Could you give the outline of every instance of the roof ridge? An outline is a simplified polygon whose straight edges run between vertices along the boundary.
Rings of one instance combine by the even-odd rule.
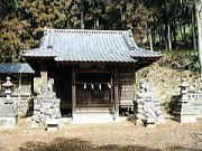
[[[85,34],[88,33],[92,34],[96,33],[113,34],[123,34],[128,33],[131,31],[129,30],[103,30],[87,29],[55,29],[48,28],[44,30],[46,31],[44,32],[61,32],[66,33],[64,32],[73,33],[81,33]]]

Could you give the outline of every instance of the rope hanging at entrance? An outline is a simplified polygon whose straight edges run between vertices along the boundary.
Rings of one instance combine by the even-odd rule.
[[[102,87],[101,82],[99,85],[99,89],[101,92]]]
[[[92,82],[91,85],[92,90],[94,90],[94,84]]]
[[[103,85],[106,85],[110,90],[112,86],[110,83],[87,83],[85,82],[81,84],[83,84],[83,88],[85,91],[88,87],[89,85],[91,89],[94,90],[95,90],[95,87],[99,87],[98,88],[101,92]]]
[[[84,90],[88,89],[87,88],[87,84],[85,82],[84,84]]]
[[[111,87],[112,87],[110,83],[107,83],[108,88],[111,89]]]

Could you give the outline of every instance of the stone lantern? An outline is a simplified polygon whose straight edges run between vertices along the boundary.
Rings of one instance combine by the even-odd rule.
[[[13,87],[13,83],[11,81],[10,77],[6,77],[6,82],[2,84],[2,87],[6,88],[5,89],[5,93],[7,101],[11,99],[12,90],[10,89]]]
[[[187,103],[187,94],[189,90],[189,84],[186,82],[184,80],[180,86],[179,85],[180,89],[180,95],[182,96],[181,101],[185,103],[186,101]]]
[[[180,93],[183,95],[187,93],[189,88],[189,84],[188,83],[184,81],[179,87],[180,87]]]
[[[4,100],[2,101],[0,101],[1,102],[0,107],[0,124],[7,126],[7,127],[16,125],[17,121],[17,110],[16,105],[13,99],[14,98],[11,98],[13,83],[11,81],[10,77],[6,77],[6,82],[2,84],[2,87],[6,88],[5,89],[5,93],[6,97],[4,98],[5,97],[0,98]]]

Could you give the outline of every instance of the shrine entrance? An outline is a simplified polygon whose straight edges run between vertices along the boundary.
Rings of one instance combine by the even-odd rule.
[[[115,121],[118,117],[119,113],[119,107],[118,84],[118,78],[117,73],[112,67],[102,66],[95,65],[90,67],[86,65],[85,67],[81,65],[80,67],[73,67],[72,70],[72,114],[73,122],[76,123],[99,123]]]
[[[101,113],[105,112],[109,113],[113,113],[113,109],[114,105],[113,101],[112,80],[112,75],[109,73],[77,73],[76,76],[76,112],[80,112],[97,113]]]
[[[97,120],[97,122],[112,121],[118,117],[119,111],[119,104],[118,89],[117,74],[111,68],[107,70],[107,69],[100,70],[89,67],[84,69],[78,66],[71,65],[67,66],[64,65],[56,71],[54,75],[56,95],[61,101],[60,109],[63,117],[72,117],[74,123],[80,123],[91,122],[88,120],[92,119],[92,122],[96,122],[93,120]]]

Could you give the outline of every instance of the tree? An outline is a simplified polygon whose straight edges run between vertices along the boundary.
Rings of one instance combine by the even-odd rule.
[[[190,5],[191,0],[115,0],[48,0],[0,0],[0,20],[1,18],[0,27],[0,53],[1,51],[0,61],[6,61],[4,55],[8,58],[9,61],[17,61],[22,50],[29,48],[38,47],[45,27],[50,28],[78,28],[93,29],[116,30],[126,30],[131,29],[134,33],[136,41],[141,45],[146,46],[150,46],[151,49],[156,47],[162,50],[163,49],[167,48],[168,50],[175,49],[177,45],[185,45],[190,43],[191,40],[194,45],[196,34],[195,26],[193,24],[195,20],[194,19],[193,4]]]
[[[202,0],[195,0],[196,16],[197,20],[198,36],[198,46],[199,56],[201,68],[201,78],[202,76]]]

